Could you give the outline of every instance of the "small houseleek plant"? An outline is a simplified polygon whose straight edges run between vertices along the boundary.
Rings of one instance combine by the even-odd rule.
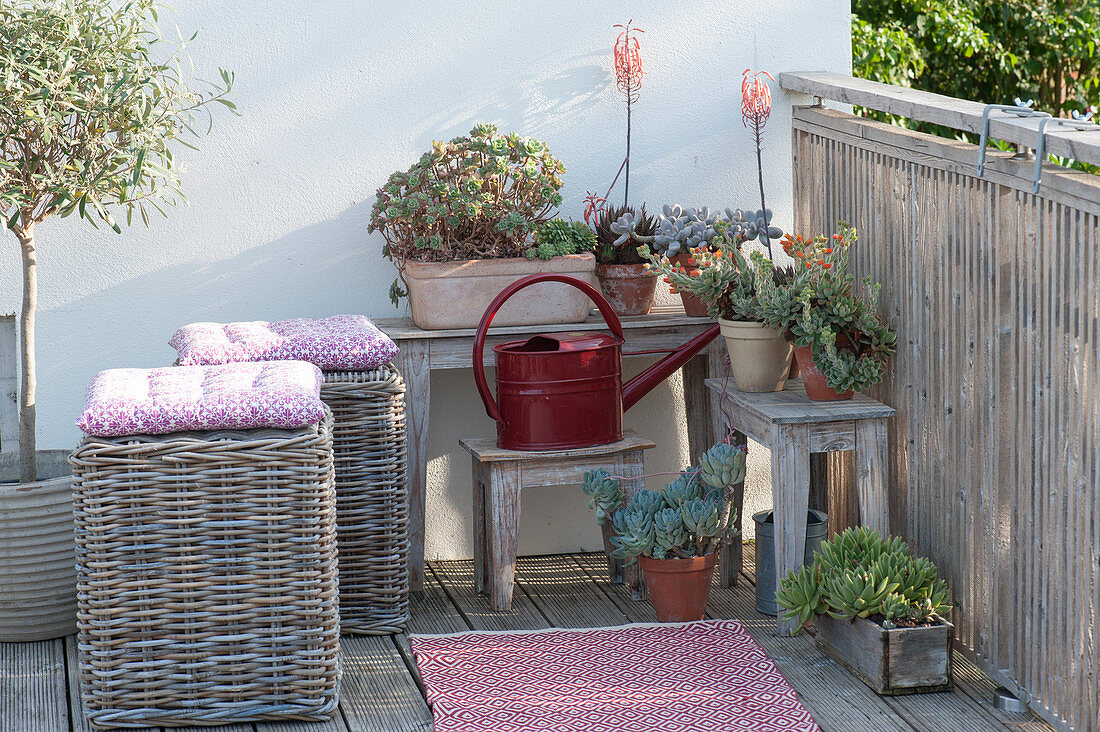
[[[595,251],[598,262],[603,265],[633,265],[645,263],[642,252],[652,252],[651,238],[656,232],[656,220],[648,214],[644,205],[639,210],[626,206],[601,208],[593,212],[596,242]],[[625,238],[613,228],[623,231],[624,227],[629,230]]]
[[[604,470],[590,471],[584,476],[583,489],[590,498],[589,506],[595,509],[597,522],[602,526],[609,520],[613,528],[611,539],[613,557],[632,563],[640,556],[662,559],[700,557],[716,552],[731,536],[731,526],[735,517],[732,506],[732,486],[744,480],[745,466],[745,449],[720,443],[702,455],[699,466],[687,469],[661,491],[640,490],[624,505],[624,495],[620,483]]]
[[[851,390],[861,391],[882,380],[885,359],[896,351],[896,334],[877,312],[877,301],[881,286],[869,277],[864,279],[862,292],[855,288],[854,277],[848,270],[849,247],[857,240],[856,230],[843,226],[839,232],[831,237],[820,236],[811,238],[786,236],[783,241],[783,249],[795,262],[795,275],[786,285],[763,277],[757,280],[760,319],[767,325],[788,334],[796,346],[810,348],[816,365],[824,375],[829,386],[839,392]]]
[[[596,235],[584,222],[555,218],[543,224],[535,233],[534,245],[525,252],[525,256],[529,259],[537,258],[547,260],[557,256],[563,256],[592,251],[596,243]]]
[[[914,556],[901,537],[884,537],[878,532],[862,527],[847,530],[822,545],[815,554],[813,563],[788,574],[776,595],[776,603],[786,611],[783,617],[797,620],[803,626],[816,616],[826,614],[838,619],[867,618],[882,625],[886,629],[934,624],[951,609],[948,589],[933,563],[926,558]]]

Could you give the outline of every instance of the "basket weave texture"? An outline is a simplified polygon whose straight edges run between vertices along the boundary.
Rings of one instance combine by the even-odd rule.
[[[368,371],[325,371],[321,397],[334,414],[333,438],[336,467],[337,514],[339,554],[339,589],[342,632],[380,634],[403,632],[408,619],[408,518],[409,510],[406,443],[405,384],[395,368],[386,365]]]
[[[340,672],[335,503],[331,413],[321,424],[297,430],[221,431],[109,438],[86,437],[73,454],[78,584],[79,681],[86,718],[96,727],[206,725],[269,719],[327,720],[336,708]]]

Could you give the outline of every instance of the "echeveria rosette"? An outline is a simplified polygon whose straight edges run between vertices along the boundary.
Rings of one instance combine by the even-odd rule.
[[[603,526],[611,515],[623,505],[624,497],[620,482],[612,477],[605,469],[598,469],[594,471],[588,471],[583,475],[582,488],[584,494],[590,498],[588,507],[595,510],[597,524]]]

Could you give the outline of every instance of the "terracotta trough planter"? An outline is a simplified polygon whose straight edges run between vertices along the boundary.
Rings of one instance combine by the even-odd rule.
[[[596,261],[593,253],[559,256],[549,260],[520,258],[475,260],[452,262],[405,262],[405,272],[412,320],[420,328],[430,330],[476,328],[483,313],[495,296],[508,285],[530,274],[545,273],[567,274],[596,287],[595,267]],[[591,305],[589,299],[576,288],[560,283],[540,283],[511,298],[493,320],[493,326],[505,326],[574,323],[586,321]]]
[[[638,562],[643,572],[657,619],[661,622],[680,622],[697,621],[703,619],[710,590],[713,570],[719,555],[715,552],[702,557],[665,559],[661,560],[639,555]]]
[[[646,264],[613,264],[611,265],[597,265],[596,272],[602,292],[617,314],[625,316],[645,315],[650,312],[655,296],[657,277],[656,272],[646,271]]]

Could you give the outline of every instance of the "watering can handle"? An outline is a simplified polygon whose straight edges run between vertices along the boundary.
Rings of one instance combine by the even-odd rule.
[[[553,273],[544,273],[527,276],[505,287],[490,304],[479,322],[473,345],[473,364],[475,382],[489,417],[499,422],[502,418],[499,408],[488,386],[484,371],[484,347],[485,339],[493,318],[506,301],[520,290],[530,285],[542,282],[558,282],[573,286],[584,292],[596,305],[613,334],[621,340],[625,341],[620,320],[612,307],[597,289],[584,281],[565,275]]]

